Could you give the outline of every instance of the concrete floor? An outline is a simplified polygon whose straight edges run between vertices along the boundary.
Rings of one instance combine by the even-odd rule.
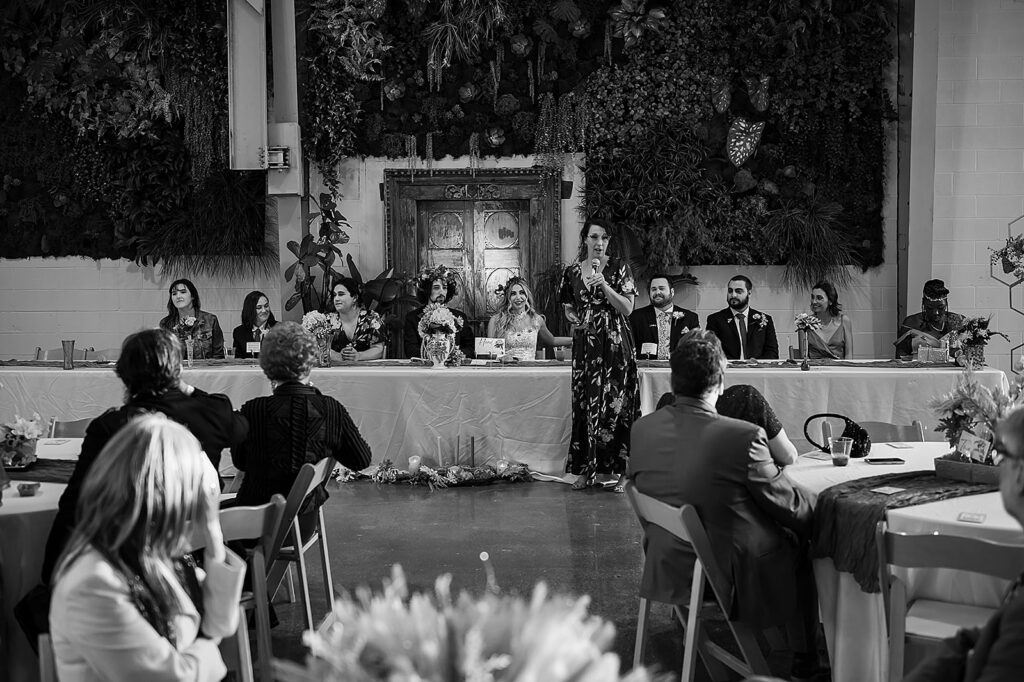
[[[325,511],[335,589],[339,591],[367,584],[377,589],[393,563],[401,563],[414,590],[429,591],[437,574],[452,573],[454,589],[482,593],[487,579],[478,555],[488,551],[502,591],[528,595],[537,581],[544,580],[554,592],[591,595],[591,612],[613,622],[617,633],[614,646],[625,672],[632,667],[642,557],[640,528],[625,497],[605,490],[572,491],[568,485],[553,483],[500,484],[439,490],[405,485],[378,485],[364,480],[333,487]],[[646,665],[678,673],[682,659],[682,630],[672,620],[669,606],[654,605]],[[302,660],[306,654],[301,641],[302,615],[298,604],[276,603],[280,624],[272,631],[275,657]],[[314,620],[319,622],[328,610],[317,553],[310,554]],[[789,652],[777,651],[769,656],[770,665],[780,673],[788,672]],[[725,627],[711,628],[717,642]],[[709,679],[701,665],[696,679]]]

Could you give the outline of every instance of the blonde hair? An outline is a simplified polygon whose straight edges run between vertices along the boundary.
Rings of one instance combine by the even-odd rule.
[[[525,306],[525,312],[531,329],[539,328],[542,321],[541,317],[533,307],[534,294],[524,278],[515,275],[505,283],[503,291],[503,300],[501,306],[494,317],[496,335],[503,338],[511,327],[513,322],[512,313],[511,293],[514,286],[521,286],[527,298]]]
[[[164,624],[181,609],[172,583],[177,581],[174,564],[188,549],[188,522],[206,523],[203,497],[210,488],[218,485],[217,476],[197,439],[187,428],[160,414],[147,414],[133,419],[117,432],[100,453],[85,478],[77,507],[77,524],[73,537],[58,563],[55,582],[77,558],[90,549],[97,551],[121,573],[129,583],[138,578],[155,612],[151,615]]]

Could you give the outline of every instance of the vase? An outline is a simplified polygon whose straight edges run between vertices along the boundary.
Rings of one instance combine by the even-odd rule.
[[[806,360],[808,356],[808,333],[806,329],[801,329],[797,331],[799,352],[800,358]]]
[[[454,334],[432,334],[423,338],[421,345],[421,357],[432,363],[433,368],[445,368],[445,363],[455,346],[455,338]]]
[[[957,364],[974,369],[980,369],[986,366],[984,346],[980,345],[964,345],[961,349],[961,351],[957,358]]]
[[[318,348],[318,365],[321,367],[331,367],[331,358],[330,354],[331,348],[331,337],[327,336],[317,336],[316,340]]]
[[[188,338],[185,340],[187,363],[187,368],[193,368],[194,348],[194,338]]]
[[[0,442],[0,459],[5,467],[12,468],[24,468],[36,460],[37,439],[31,439],[29,440],[19,440],[13,445],[8,441]]]
[[[1001,264],[1004,274],[1011,274],[1015,269],[1015,265],[1008,257],[1004,256],[1001,259]]]

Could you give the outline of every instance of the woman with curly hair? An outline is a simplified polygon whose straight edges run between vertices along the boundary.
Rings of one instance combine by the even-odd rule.
[[[545,317],[534,309],[533,293],[523,278],[516,276],[508,280],[502,289],[503,301],[498,312],[489,320],[487,335],[491,338],[504,338],[507,356],[520,360],[533,360],[539,343],[546,347],[571,346],[573,340],[569,337],[556,337],[547,329]]]
[[[407,313],[404,324],[403,345],[406,358],[419,357],[421,349],[421,339],[419,331],[419,323],[428,304],[446,305],[457,293],[456,272],[442,265],[432,267],[424,266],[417,275],[417,297],[421,305]],[[475,356],[475,335],[465,314],[458,309],[450,309],[452,315],[463,323],[456,333],[456,345],[469,359]]]
[[[577,476],[572,488],[579,489],[596,484],[598,475],[618,477],[614,492],[624,492],[624,474],[629,456],[631,426],[639,415],[639,387],[632,332],[628,317],[632,311],[635,286],[630,268],[622,259],[609,256],[608,249],[612,235],[612,225],[605,221],[591,218],[586,220],[581,231],[581,259],[565,268],[559,294],[567,319],[574,324],[572,375],[572,428],[566,471]]]

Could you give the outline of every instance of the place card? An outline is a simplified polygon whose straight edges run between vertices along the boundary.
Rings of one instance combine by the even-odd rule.
[[[958,441],[957,449],[960,453],[968,455],[973,461],[984,462],[991,446],[990,442],[987,439],[981,438],[965,430]]]
[[[261,342],[257,341],[246,342],[246,353],[252,355],[259,355],[261,348]]]
[[[475,340],[475,354],[478,358],[486,356],[497,358],[505,354],[506,344],[504,338],[499,338],[477,337]]]
[[[957,520],[962,522],[980,524],[984,523],[986,519],[986,514],[975,512],[962,512],[957,515]]]
[[[896,493],[906,490],[907,489],[903,488],[892,486],[881,486],[883,487],[874,488],[869,491],[886,495],[890,495]]]
[[[656,357],[658,352],[658,347],[657,343],[652,343],[648,342],[641,345],[640,354],[643,356],[652,356]]]
[[[488,366],[489,364],[487,360],[481,359],[473,359],[468,363],[472,366]]]

